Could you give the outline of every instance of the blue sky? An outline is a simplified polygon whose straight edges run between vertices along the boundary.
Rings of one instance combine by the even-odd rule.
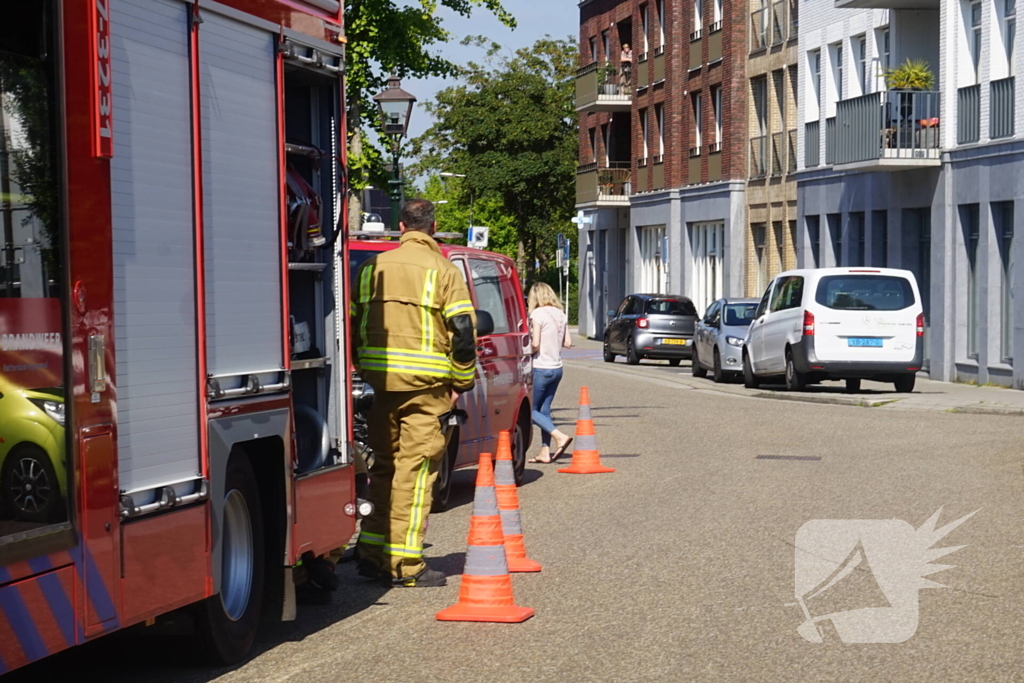
[[[518,27],[512,32],[485,10],[477,8],[472,17],[467,19],[454,14],[442,7],[439,11],[446,27],[453,35],[453,42],[436,47],[438,52],[458,64],[482,59],[484,53],[476,48],[459,45],[463,37],[469,35],[483,35],[512,50],[531,45],[546,34],[556,38],[578,35],[578,23],[579,11],[577,3],[570,0],[504,0],[504,7],[518,20]],[[403,81],[403,88],[417,97],[419,102],[431,101],[436,92],[451,84],[443,79],[432,78],[428,79],[410,79]],[[423,133],[432,123],[423,108],[417,105],[412,114],[410,122],[410,134],[413,138]]]

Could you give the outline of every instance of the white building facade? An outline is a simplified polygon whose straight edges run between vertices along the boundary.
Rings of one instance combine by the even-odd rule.
[[[1024,255],[1022,240],[1013,238],[1024,214],[1024,134],[1024,100],[1016,94],[1015,76],[1020,64],[1021,39],[1016,35],[1016,0],[811,0],[801,6],[798,154],[798,263],[802,266],[884,266],[911,269],[919,281],[927,320],[925,370],[932,378],[1024,387],[1024,285],[1014,275]],[[887,88],[885,73],[909,60],[923,61],[932,75],[933,85],[909,90]]]

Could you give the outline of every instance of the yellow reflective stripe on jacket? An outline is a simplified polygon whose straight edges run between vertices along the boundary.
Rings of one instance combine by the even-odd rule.
[[[367,328],[369,315],[369,303],[371,296],[372,270],[373,266],[366,266],[360,271],[359,296],[359,303],[363,305],[362,318],[360,324],[360,337],[364,346],[368,344]]]
[[[450,359],[443,353],[388,347],[361,347],[357,350],[360,359],[381,360],[391,359],[401,361],[412,361],[417,363],[428,364],[447,368],[450,364]]]
[[[417,542],[426,518],[426,506],[429,505],[427,491],[427,485],[431,460],[424,458],[416,478],[413,494],[413,501],[410,511],[410,520],[405,543],[406,549],[422,553],[422,548]]]
[[[426,274],[421,301],[421,349],[428,352],[433,346],[434,337],[433,304],[434,294],[436,286],[438,271],[435,269],[429,269]]]
[[[461,300],[452,303],[445,307],[443,314],[446,319],[462,314],[467,314],[473,311],[473,306],[471,301],[467,300]]]
[[[428,365],[419,365],[413,362],[377,359],[362,359],[359,364],[360,370],[375,370],[389,373],[418,375],[442,378],[450,377],[450,370]]]
[[[355,302],[350,302],[349,307],[349,315],[353,317],[358,314],[358,307]]]

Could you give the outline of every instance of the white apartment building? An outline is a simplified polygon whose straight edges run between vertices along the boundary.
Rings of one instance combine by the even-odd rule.
[[[1024,98],[1015,95],[1015,74],[1020,69],[1021,38],[1017,36],[1015,0],[810,0],[801,5],[798,150],[798,263],[802,266],[852,265],[902,267],[916,272],[927,318],[925,346],[926,370],[934,379],[999,383],[1024,389],[1024,283],[1015,277],[1016,264],[1024,262],[1024,240],[1014,239],[1024,211]],[[932,74],[932,87],[908,90],[888,89],[885,73],[909,60],[924,60]]]

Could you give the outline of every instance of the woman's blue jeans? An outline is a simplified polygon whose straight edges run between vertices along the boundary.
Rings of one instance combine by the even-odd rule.
[[[550,447],[551,441],[551,434],[556,428],[551,417],[551,407],[554,397],[563,374],[563,368],[547,369],[534,368],[533,373],[533,399],[532,422],[540,428],[542,433],[542,444],[546,447]]]

